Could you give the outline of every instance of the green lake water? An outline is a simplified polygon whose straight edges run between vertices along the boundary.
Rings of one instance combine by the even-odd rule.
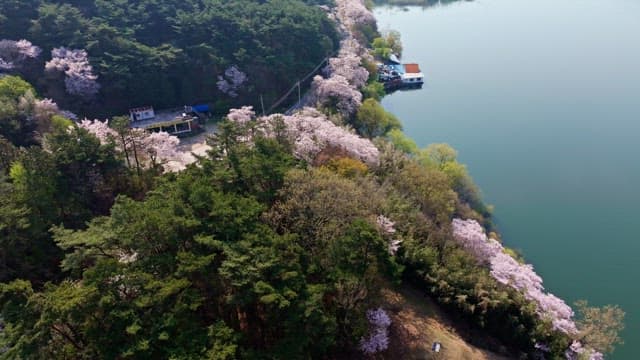
[[[610,359],[640,359],[640,0],[565,0],[561,1],[477,0],[455,2],[446,6],[420,7],[378,7],[375,12],[380,30],[394,29],[401,32],[404,48],[403,61],[418,62],[426,76],[426,84],[422,90],[397,92],[383,99],[383,106],[401,119],[406,133],[421,146],[436,142],[446,142],[455,147],[489,203],[495,205],[495,219],[507,245],[520,250],[543,278],[547,289],[571,303],[578,299],[587,299],[593,305],[618,304],[627,312],[624,342]]]

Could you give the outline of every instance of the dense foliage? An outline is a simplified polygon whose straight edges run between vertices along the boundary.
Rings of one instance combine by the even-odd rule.
[[[61,266],[67,275],[65,280],[34,289],[29,282],[18,280],[1,286],[0,299],[6,324],[2,340],[10,349],[2,355],[7,358],[214,358],[257,357],[296,358],[319,354],[338,353],[353,346],[365,331],[364,312],[376,298],[377,283],[399,272],[375,223],[381,200],[371,198],[357,183],[376,185],[365,179],[351,180],[327,169],[307,170],[290,155],[290,144],[256,136],[250,145],[244,140],[248,130],[230,123],[212,140],[213,151],[210,158],[176,176],[169,176],[141,202],[125,197],[117,198],[108,217],[94,217],[85,229],[73,230],[72,224],[53,227],[54,240],[66,254]],[[338,194],[346,194],[341,202],[332,201]],[[327,223],[317,223],[321,216],[326,217]],[[93,137],[93,146],[100,147],[99,141]],[[17,180],[5,186],[19,185]]]
[[[233,111],[210,142],[210,154],[181,173],[159,176],[155,166],[138,168],[128,165],[116,129],[106,130],[113,135],[99,139],[83,127],[54,127],[43,135],[42,145],[22,149],[3,139],[3,153],[13,157],[4,168],[0,211],[3,268],[0,301],[2,306],[4,358],[259,358],[341,357],[353,351],[374,352],[387,348],[389,319],[380,307],[379,290],[400,279],[402,263],[406,265],[405,277],[425,286],[437,299],[521,351],[534,352],[538,342],[560,355],[569,346],[570,338],[553,328],[552,321],[539,317],[535,303],[496,280],[451,235],[451,220],[455,215],[483,219],[456,191],[456,172],[442,171],[455,162],[455,153],[443,145],[429,147],[413,159],[387,142],[368,165],[341,147],[358,148],[352,143],[317,143],[325,149],[301,156],[296,141],[306,130],[298,124],[312,114],[318,122],[331,122],[310,110],[291,117],[256,118],[249,109]],[[582,339],[606,346],[609,332],[618,332],[607,324],[611,311],[601,316],[593,309],[584,320],[589,325]],[[319,136],[334,128],[315,128]],[[1,81],[22,84],[17,79],[5,78]]]
[[[581,303],[575,330],[567,331],[552,316],[571,322],[571,310],[543,292],[541,280],[495,240],[489,241],[484,231],[492,228],[489,209],[453,149],[442,143],[420,149],[400,131],[400,123],[370,95],[363,102],[358,88],[373,87],[368,55],[360,42],[375,40],[373,19],[361,0],[337,0],[334,16],[339,19],[345,36],[340,53],[329,61],[326,77],[315,78],[312,93],[320,109],[305,108],[291,115],[257,116],[250,106],[233,109],[208,141],[211,151],[180,172],[165,172],[165,165],[177,153],[175,139],[163,134],[148,134],[128,127],[126,118],[74,123],[51,100],[39,98],[33,86],[16,76],[0,77],[0,359],[233,359],[354,358],[387,350],[393,319],[384,308],[381,290],[400,282],[413,283],[461,318],[501,340],[504,346],[480,344],[529,357],[572,358],[611,350],[617,342],[623,314],[617,307],[593,308]],[[162,56],[173,53],[180,36],[216,41],[196,52],[206,58],[214,53],[234,58],[206,79],[184,67],[177,73],[193,78],[182,97],[209,80],[215,91],[241,100],[247,81],[257,88],[270,86],[278,67],[257,73],[248,69],[266,59],[239,54],[221,34],[233,33],[250,52],[272,52],[278,44],[263,45],[256,23],[284,30],[307,22],[329,26],[319,9],[292,0],[222,2],[206,0],[196,15],[194,1],[170,2],[140,1],[43,3],[33,0],[30,9],[21,1],[1,2],[2,14],[25,15],[0,18],[7,32],[28,28],[42,47],[58,55],[50,66],[59,75],[79,82],[70,88],[92,89],[93,69],[99,71],[100,95],[134,80],[129,74],[140,74],[151,82],[138,84],[136,96],[153,98],[171,75],[158,75]],[[151,66],[104,73],[106,60],[94,61],[92,50],[104,45],[102,35],[122,47],[99,51],[99,57],[137,62],[127,51],[129,45],[156,54]],[[12,68],[31,67],[37,51],[25,42],[5,42]],[[302,64],[315,56],[299,46],[288,55]],[[201,66],[196,57],[183,58],[189,68]],[[310,37],[314,44],[324,44],[328,38]],[[172,24],[175,34],[159,31]]]
[[[35,85],[39,92],[54,99],[63,107],[89,114],[103,114],[124,113],[130,107],[147,105],[170,107],[199,102],[216,103],[221,106],[231,103],[258,103],[260,94],[268,105],[338,46],[336,31],[323,10],[310,4],[323,4],[328,1],[279,0],[269,1],[245,0],[228,1],[218,0],[160,0],[76,1],[10,0],[0,2],[0,39],[18,40],[26,38],[43,50],[39,60],[31,60],[13,69]],[[43,73],[44,62],[52,59],[57,63],[48,66],[62,71]],[[233,84],[234,70],[244,73],[247,80]],[[86,50],[84,68],[77,65]],[[221,81],[229,80],[230,88],[220,85]]]

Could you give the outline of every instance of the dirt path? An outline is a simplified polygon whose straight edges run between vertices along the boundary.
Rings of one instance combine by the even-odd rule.
[[[386,305],[392,318],[392,325],[390,331],[390,346],[381,358],[402,360],[415,359],[482,360],[487,359],[505,360],[509,358],[479,348],[466,342],[453,326],[451,319],[439,309],[433,301],[419,292],[406,285],[397,290],[386,289],[383,293]],[[440,342],[442,346],[440,353],[436,353],[431,350],[431,346],[435,341]]]

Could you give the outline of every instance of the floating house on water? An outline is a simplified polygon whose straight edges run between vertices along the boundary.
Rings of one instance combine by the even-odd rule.
[[[401,64],[398,58],[392,54],[387,62],[383,64],[378,64],[378,73],[379,79],[384,85],[386,90],[395,90],[400,88],[415,87],[421,87],[424,83],[424,75],[421,71],[418,64],[414,63]]]
[[[401,76],[404,85],[419,85],[421,86],[424,82],[424,75],[421,71],[418,64],[413,63],[403,64],[404,72]]]

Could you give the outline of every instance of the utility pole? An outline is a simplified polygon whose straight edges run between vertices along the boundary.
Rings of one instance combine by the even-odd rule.
[[[260,94],[260,99],[262,110],[263,116],[266,116],[264,105],[263,98],[262,94]]]
[[[300,104],[301,100],[301,94],[300,83],[299,79],[297,83],[298,89],[298,104]]]

